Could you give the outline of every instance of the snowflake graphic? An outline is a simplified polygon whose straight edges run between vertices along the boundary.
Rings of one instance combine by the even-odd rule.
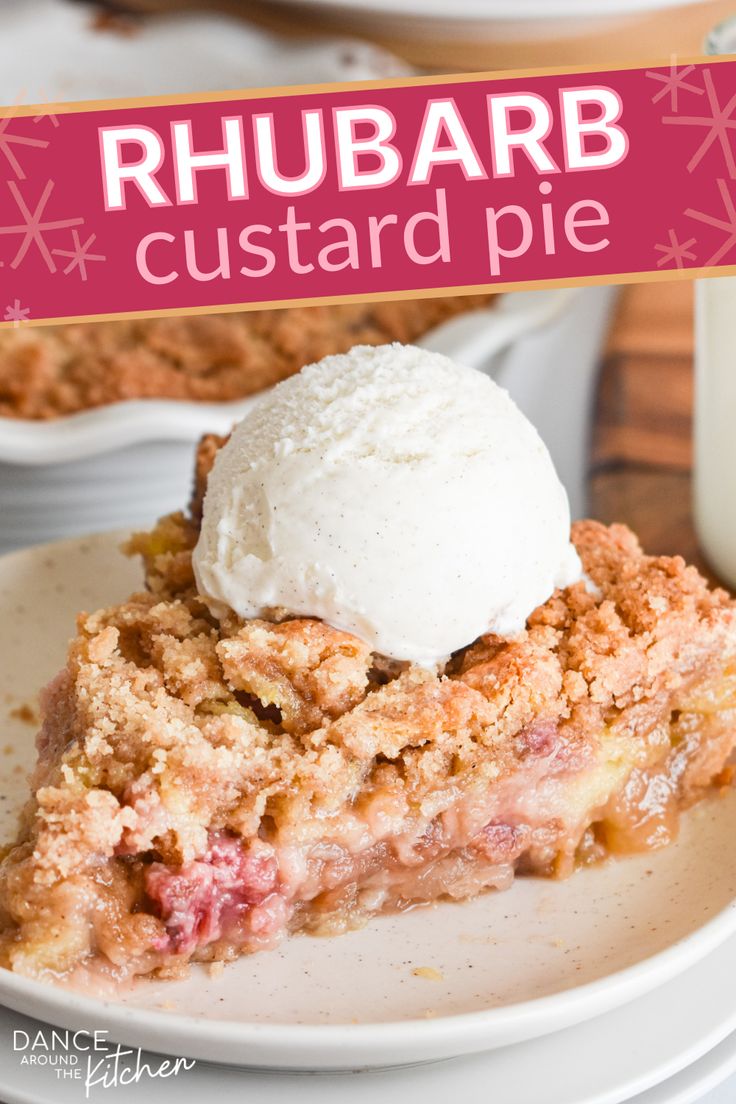
[[[730,251],[736,244],[736,207],[730,193],[725,179],[720,178],[717,182],[719,192],[727,219],[719,218],[714,215],[702,212],[689,208],[684,212],[686,216],[718,230],[725,234],[725,241],[717,251],[705,263],[705,267],[716,266]]]
[[[705,69],[702,74],[709,106],[709,114],[702,116],[666,116],[661,120],[665,124],[704,127],[708,133],[687,165],[688,172],[693,172],[712,145],[717,141],[720,145],[729,175],[732,179],[736,177],[736,163],[729,137],[729,131],[736,129],[736,118],[732,118],[736,102],[736,93],[731,97],[724,107],[720,103],[710,69]]]
[[[5,116],[0,121],[0,152],[4,155],[17,178],[23,180],[27,177],[12,147],[19,146],[45,148],[50,144],[46,140],[10,133],[8,128],[12,120],[12,116]]]
[[[7,306],[3,318],[4,322],[12,322],[15,328],[22,322],[27,322],[30,312],[30,308],[25,308],[21,307],[20,299],[16,298],[13,304]]]
[[[58,116],[50,111],[43,111],[43,112],[33,117],[33,123],[37,124],[47,118],[54,128],[59,128],[59,120]]]
[[[0,234],[22,235],[22,240],[16,253],[10,264],[10,268],[17,268],[22,262],[32,245],[35,245],[50,272],[56,272],[56,265],[44,237],[47,232],[79,225],[85,220],[81,217],[51,220],[43,220],[44,212],[54,186],[53,181],[48,180],[33,212],[27,205],[15,181],[8,181],[8,186],[20,212],[23,221],[16,225],[0,226]]]
[[[696,260],[696,255],[691,251],[691,247],[696,244],[696,238],[691,238],[684,243],[680,243],[673,228],[668,230],[669,245],[658,244],[654,246],[655,251],[659,252],[663,255],[657,260],[657,267],[660,268],[667,264],[672,263],[679,269],[684,268],[684,260]]]
[[[52,250],[53,254],[62,257],[71,258],[70,262],[63,270],[64,276],[69,274],[77,267],[82,280],[86,281],[88,277],[86,264],[90,261],[106,261],[106,256],[99,254],[94,254],[89,251],[97,236],[93,233],[82,244],[78,232],[75,227],[72,232],[73,247],[71,251],[58,248]]]
[[[656,104],[668,94],[670,98],[670,109],[675,113],[678,109],[678,93],[682,91],[689,91],[701,96],[704,92],[703,88],[687,81],[687,77],[696,69],[692,63],[678,70],[676,55],[672,55],[669,75],[653,71],[646,71],[646,77],[661,83],[663,87],[653,96],[651,102]]]
[[[58,115],[52,110],[58,105],[45,100],[45,91],[42,87],[39,91],[39,100],[38,105],[40,109],[39,114],[33,117],[33,123],[37,124],[42,121],[48,119],[54,129],[60,126]]]

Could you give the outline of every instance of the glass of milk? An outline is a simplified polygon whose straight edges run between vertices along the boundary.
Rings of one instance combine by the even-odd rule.
[[[696,282],[695,351],[694,512],[697,531],[702,548],[713,568],[726,583],[736,588],[736,276],[706,278]],[[706,41],[706,52],[713,54],[736,54],[736,19],[730,19],[716,28]]]

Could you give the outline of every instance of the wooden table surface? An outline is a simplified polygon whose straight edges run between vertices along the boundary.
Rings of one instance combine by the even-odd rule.
[[[688,282],[634,285],[623,289],[610,334],[599,387],[591,461],[591,514],[606,522],[623,521],[639,534],[644,548],[655,553],[679,553],[708,572],[694,532],[691,506],[693,366],[693,285]]]

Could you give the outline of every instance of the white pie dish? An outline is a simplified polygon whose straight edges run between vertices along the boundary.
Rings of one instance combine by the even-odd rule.
[[[284,41],[246,24],[218,15],[189,14],[145,20],[132,36],[91,31],[91,8],[64,0],[33,0],[5,5],[0,53],[0,102],[14,102],[21,87],[29,98],[56,100],[244,86],[248,84],[360,79],[405,73],[405,67],[390,55],[365,43]],[[189,495],[194,443],[204,432],[225,432],[247,412],[253,400],[219,404],[160,400],[133,400],[42,423],[0,417],[0,552],[99,529],[139,525],[184,505]],[[574,514],[583,512],[586,449],[597,354],[611,299],[610,290],[591,288],[569,302],[559,323],[536,332],[535,309],[517,311],[515,330],[504,354],[476,365],[493,371],[541,430],[572,498]],[[501,323],[490,311],[488,339]],[[451,340],[442,348],[452,356],[456,350]],[[563,291],[540,293],[553,297],[569,294]],[[534,293],[517,301],[534,303]]]
[[[100,10],[93,5],[59,0],[5,0],[0,48],[0,103],[41,102],[183,93],[263,85],[366,79],[404,74],[407,68],[389,54],[368,44],[343,40],[286,41],[253,26],[218,13],[184,13],[147,19],[127,34],[99,28],[94,21]],[[182,506],[188,496],[194,442],[204,432],[226,431],[246,411],[248,403],[217,404],[147,401],[116,404],[47,424],[0,418],[0,552],[70,534],[150,520],[152,515]]]
[[[95,530],[138,526],[184,506],[189,496],[195,443],[204,432],[226,433],[252,406],[253,399],[221,404],[158,400],[126,401],[43,423],[0,417],[0,552]],[[484,324],[480,340],[468,340],[462,315],[424,337],[443,351],[490,372],[508,391],[541,432],[570,496],[574,517],[584,513],[584,491],[592,400],[599,354],[614,293],[609,287],[513,294],[514,311],[489,310],[479,317]]]
[[[342,40],[288,41],[217,13],[188,13],[147,19],[128,34],[94,28],[97,7],[63,0],[5,0],[2,12],[3,26],[0,47],[0,103],[13,104],[21,98],[38,102],[165,94],[264,85],[364,79],[405,74],[407,67],[389,54],[366,43]],[[135,524],[183,505],[188,495],[194,443],[203,432],[224,432],[248,410],[249,401],[217,404],[162,401],[129,401],[43,424],[0,417],[0,551],[99,528]]]
[[[563,883],[522,877],[508,893],[488,894],[469,904],[446,904],[378,919],[361,931],[334,938],[293,937],[278,950],[242,958],[215,977],[196,967],[187,981],[145,981],[127,992],[114,986],[94,997],[0,971],[0,1004],[68,1028],[106,1029],[117,1042],[229,1064],[287,1069],[343,1069],[395,1065],[493,1049],[561,1029],[623,1005],[694,965],[736,931],[736,793],[705,802],[685,815],[680,840],[666,849],[585,869]],[[33,758],[31,730],[20,708],[34,701],[38,688],[60,668],[76,612],[122,599],[141,584],[140,567],[117,554],[120,535],[110,534],[26,550],[0,559],[0,700],[9,712],[3,736],[12,753],[0,757],[1,840],[12,834],[12,815],[25,797],[23,770]]]

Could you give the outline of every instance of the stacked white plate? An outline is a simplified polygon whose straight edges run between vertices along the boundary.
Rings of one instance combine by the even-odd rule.
[[[11,1032],[31,1030],[23,1015],[73,1030],[108,1031],[107,1038],[131,1047],[196,1059],[198,1065],[168,1082],[145,1078],[128,1091],[136,1101],[199,1100],[210,1089],[226,1100],[281,1101],[298,1090],[303,1101],[349,1092],[356,1103],[383,1090],[437,1102],[468,1087],[472,1101],[490,1092],[504,1104],[613,1104],[670,1082],[680,1095],[644,1097],[642,1101],[687,1101],[736,1065],[736,999],[730,982],[736,969],[736,792],[702,803],[685,815],[680,838],[668,848],[583,870],[565,882],[521,878],[509,892],[378,919],[363,930],[329,940],[295,936],[278,951],[242,958],[216,977],[197,967],[186,981],[144,981],[127,990],[115,986],[85,994],[0,971],[0,1054],[0,1100],[30,1104],[84,1100],[83,1083],[58,1080],[52,1067],[22,1065]],[[140,569],[117,553],[118,536],[107,535],[26,550],[0,558],[0,698],[9,714],[2,733],[9,752],[0,758],[1,838],[7,838],[25,794],[24,771],[33,759],[31,732],[22,707],[33,702],[38,688],[61,666],[75,612],[120,600],[140,583]],[[380,1073],[376,1070],[457,1057],[447,1065]],[[240,1071],[224,1074],[202,1063],[226,1064]],[[278,1076],[242,1071],[256,1068],[280,1071]]]

